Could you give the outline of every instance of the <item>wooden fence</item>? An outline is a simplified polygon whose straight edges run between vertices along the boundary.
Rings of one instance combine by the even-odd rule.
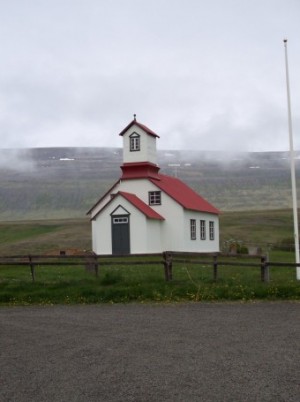
[[[36,277],[36,272],[35,268],[39,266],[83,266],[90,271],[94,272],[95,276],[98,277],[100,267],[105,266],[128,265],[132,266],[141,265],[157,265],[162,264],[164,271],[164,276],[166,281],[171,281],[173,278],[173,265],[178,263],[211,266],[212,270],[212,277],[214,281],[218,280],[219,267],[229,266],[244,267],[253,267],[260,268],[260,280],[263,282],[269,282],[270,278],[270,272],[269,268],[272,266],[283,267],[295,267],[300,266],[300,264],[271,262],[267,260],[266,256],[260,256],[241,255],[235,256],[228,254],[217,254],[183,253],[167,251],[160,254],[132,254],[128,256],[97,255],[92,253],[80,255],[66,255],[62,253],[59,255],[22,255],[0,256],[0,266],[29,266],[33,283]],[[238,257],[239,261],[232,261]]]

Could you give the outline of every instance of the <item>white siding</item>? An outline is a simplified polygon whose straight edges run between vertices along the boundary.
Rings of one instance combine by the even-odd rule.
[[[147,251],[144,252],[147,253],[158,253],[163,251],[162,248],[162,241],[161,234],[164,223],[163,221],[148,219],[147,222]]]
[[[133,254],[138,253],[161,252],[157,247],[161,247],[160,221],[147,219],[147,217],[126,200],[122,197],[116,197],[102,213],[98,215],[94,221],[92,221],[92,231],[93,251],[98,254],[111,254],[112,252],[111,214],[124,214],[124,209],[129,212],[130,246],[130,252]]]
[[[139,126],[133,125],[123,136],[123,163],[142,162],[150,162],[154,164],[158,163],[157,162],[156,153],[156,137],[155,137],[144,132]],[[140,135],[140,151],[136,151],[130,152],[130,146],[129,136],[135,132]]]
[[[184,231],[186,235],[184,243],[184,251],[197,252],[219,252],[219,223],[218,216],[211,214],[192,211],[185,211]],[[196,239],[191,241],[190,232],[190,220],[195,218],[196,222]],[[200,220],[204,220],[206,223],[206,236],[205,240],[200,240]],[[209,223],[210,221],[214,222],[214,240],[210,240],[209,235]]]
[[[112,249],[111,226],[111,217],[109,213],[100,214],[95,221],[92,221],[93,237],[93,251],[97,254],[112,254]]]
[[[99,254],[111,254],[112,250],[111,227],[111,220],[110,213],[120,204],[130,212],[130,239],[131,253],[144,253],[168,251],[215,252],[219,251],[219,221],[217,215],[185,210],[169,196],[161,191],[161,205],[150,206],[165,219],[164,221],[147,219],[147,217],[122,197],[116,197],[104,211],[98,215],[95,222],[92,223],[93,237],[93,250]],[[113,191],[115,193],[122,191],[133,193],[148,205],[148,195],[149,191],[159,191],[158,187],[147,179],[135,179],[131,180],[120,181]],[[190,219],[195,219],[197,229],[196,236],[196,240],[190,240]],[[206,220],[206,239],[201,241],[200,237],[200,220]],[[93,216],[112,198],[108,194],[93,212]],[[214,222],[214,229],[215,236],[214,240],[209,240],[209,220]]]

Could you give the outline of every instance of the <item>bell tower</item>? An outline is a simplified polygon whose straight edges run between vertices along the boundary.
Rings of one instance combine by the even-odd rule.
[[[151,177],[156,178],[159,170],[157,163],[156,140],[159,136],[147,127],[136,120],[136,115],[134,115],[134,119],[125,127],[119,135],[123,137],[123,164],[121,168],[123,172],[121,179]]]

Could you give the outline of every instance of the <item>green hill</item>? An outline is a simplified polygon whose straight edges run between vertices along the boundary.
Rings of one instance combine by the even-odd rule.
[[[53,219],[83,218],[89,209],[110,187],[121,176],[122,150],[118,148],[37,148],[33,149],[0,149],[0,220]],[[158,151],[158,161],[162,173],[177,176],[188,184],[222,211],[256,210],[289,208],[291,204],[290,171],[287,153],[244,153],[232,154],[217,152],[191,151]],[[297,173],[300,168],[296,159]]]

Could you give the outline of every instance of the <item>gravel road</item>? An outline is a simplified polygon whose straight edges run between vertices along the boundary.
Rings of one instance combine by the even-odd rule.
[[[101,305],[84,306],[0,307],[0,402],[55,402],[134,401],[138,402],[151,401],[184,401],[241,402],[254,401],[287,402],[300,400],[300,302],[259,302],[255,303],[214,303]]]

